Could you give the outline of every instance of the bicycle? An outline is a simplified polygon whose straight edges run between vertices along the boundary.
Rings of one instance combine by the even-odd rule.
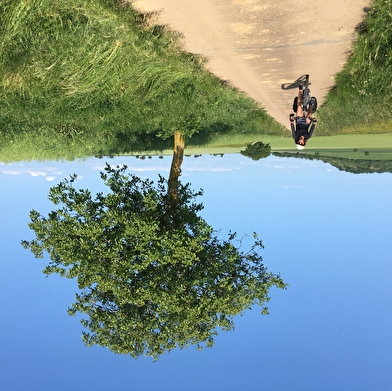
[[[306,73],[302,92],[302,109],[305,114],[306,115],[309,110],[310,105],[312,108],[312,114],[316,113],[317,107],[317,101],[316,97],[312,96],[311,97],[311,92],[309,88],[309,75],[307,74]],[[298,96],[294,97],[293,108],[294,113],[298,112],[297,111],[298,105]]]
[[[297,80],[296,86],[299,87],[298,94],[293,103],[293,109],[294,113],[289,116],[291,130],[294,141],[297,146],[297,149],[302,150],[305,146],[307,141],[312,135],[316,125],[317,119],[311,116],[317,109],[317,99],[311,95],[309,87],[309,75],[307,74]],[[298,106],[298,100],[300,100],[301,106]]]

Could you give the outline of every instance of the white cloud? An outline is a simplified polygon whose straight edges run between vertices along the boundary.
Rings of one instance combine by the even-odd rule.
[[[18,175],[22,173],[18,170],[3,170],[2,173],[6,175]]]
[[[220,167],[193,167],[191,168],[186,168],[186,171],[200,171],[219,172],[227,172],[235,170],[237,170],[240,168],[236,168]]]
[[[161,172],[162,171],[168,171],[169,169],[168,167],[156,166],[152,166],[144,168],[140,167],[128,167],[127,170],[128,171],[142,172],[155,171]]]
[[[105,167],[104,165],[92,165],[91,168],[92,170],[97,171],[103,171]]]
[[[31,176],[35,177],[42,176],[46,176],[47,174],[47,172],[41,171],[27,171]]]
[[[54,169],[48,169],[49,172],[54,175],[62,175],[63,173],[64,172]]]
[[[16,163],[11,166],[13,168],[5,168],[0,166],[0,173],[7,175],[29,175],[33,177],[45,177],[45,179],[52,181],[59,175],[62,175],[62,171],[58,170],[57,168],[49,167],[40,167],[40,168],[28,166],[24,163],[25,164],[20,163]]]

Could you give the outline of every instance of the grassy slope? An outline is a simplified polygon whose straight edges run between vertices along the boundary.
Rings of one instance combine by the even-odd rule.
[[[320,123],[317,135],[325,135],[341,133],[392,133],[392,0],[372,0],[370,7],[367,11],[366,19],[357,27],[357,38],[351,54],[343,69],[336,77],[336,86],[329,92],[325,104],[320,108],[318,116]]]

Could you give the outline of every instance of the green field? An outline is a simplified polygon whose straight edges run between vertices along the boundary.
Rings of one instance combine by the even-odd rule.
[[[270,144],[271,148],[271,152],[283,152],[294,153],[299,156],[314,155],[330,156],[350,159],[383,160],[392,160],[392,133],[388,134],[381,134],[365,135],[361,134],[313,137],[304,151],[299,152],[296,147],[292,139],[287,137],[277,137],[265,136],[255,139],[252,137],[235,137],[230,140],[216,138],[215,143],[211,143],[207,146],[187,146],[186,151],[186,155],[221,154],[233,154],[245,149],[247,145],[257,141],[261,141],[265,144]],[[172,155],[172,149],[168,148],[163,150],[139,151],[135,151],[126,155],[149,155],[153,156],[162,155]]]

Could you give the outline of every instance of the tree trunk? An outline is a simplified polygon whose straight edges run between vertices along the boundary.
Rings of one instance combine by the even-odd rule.
[[[183,161],[184,150],[185,146],[185,140],[183,136],[182,136],[180,132],[176,132],[174,135],[174,145],[173,156],[168,184],[169,197],[171,205],[175,210],[175,206],[178,202],[178,193],[179,177],[181,174],[181,165]]]
[[[181,165],[183,161],[183,157],[185,145],[185,141],[183,136],[177,131],[174,136],[174,146],[172,162],[168,182],[168,198],[165,213],[163,217],[163,223],[168,229],[167,223],[176,225],[180,223],[180,217],[178,212],[179,200],[179,177],[181,174]]]

